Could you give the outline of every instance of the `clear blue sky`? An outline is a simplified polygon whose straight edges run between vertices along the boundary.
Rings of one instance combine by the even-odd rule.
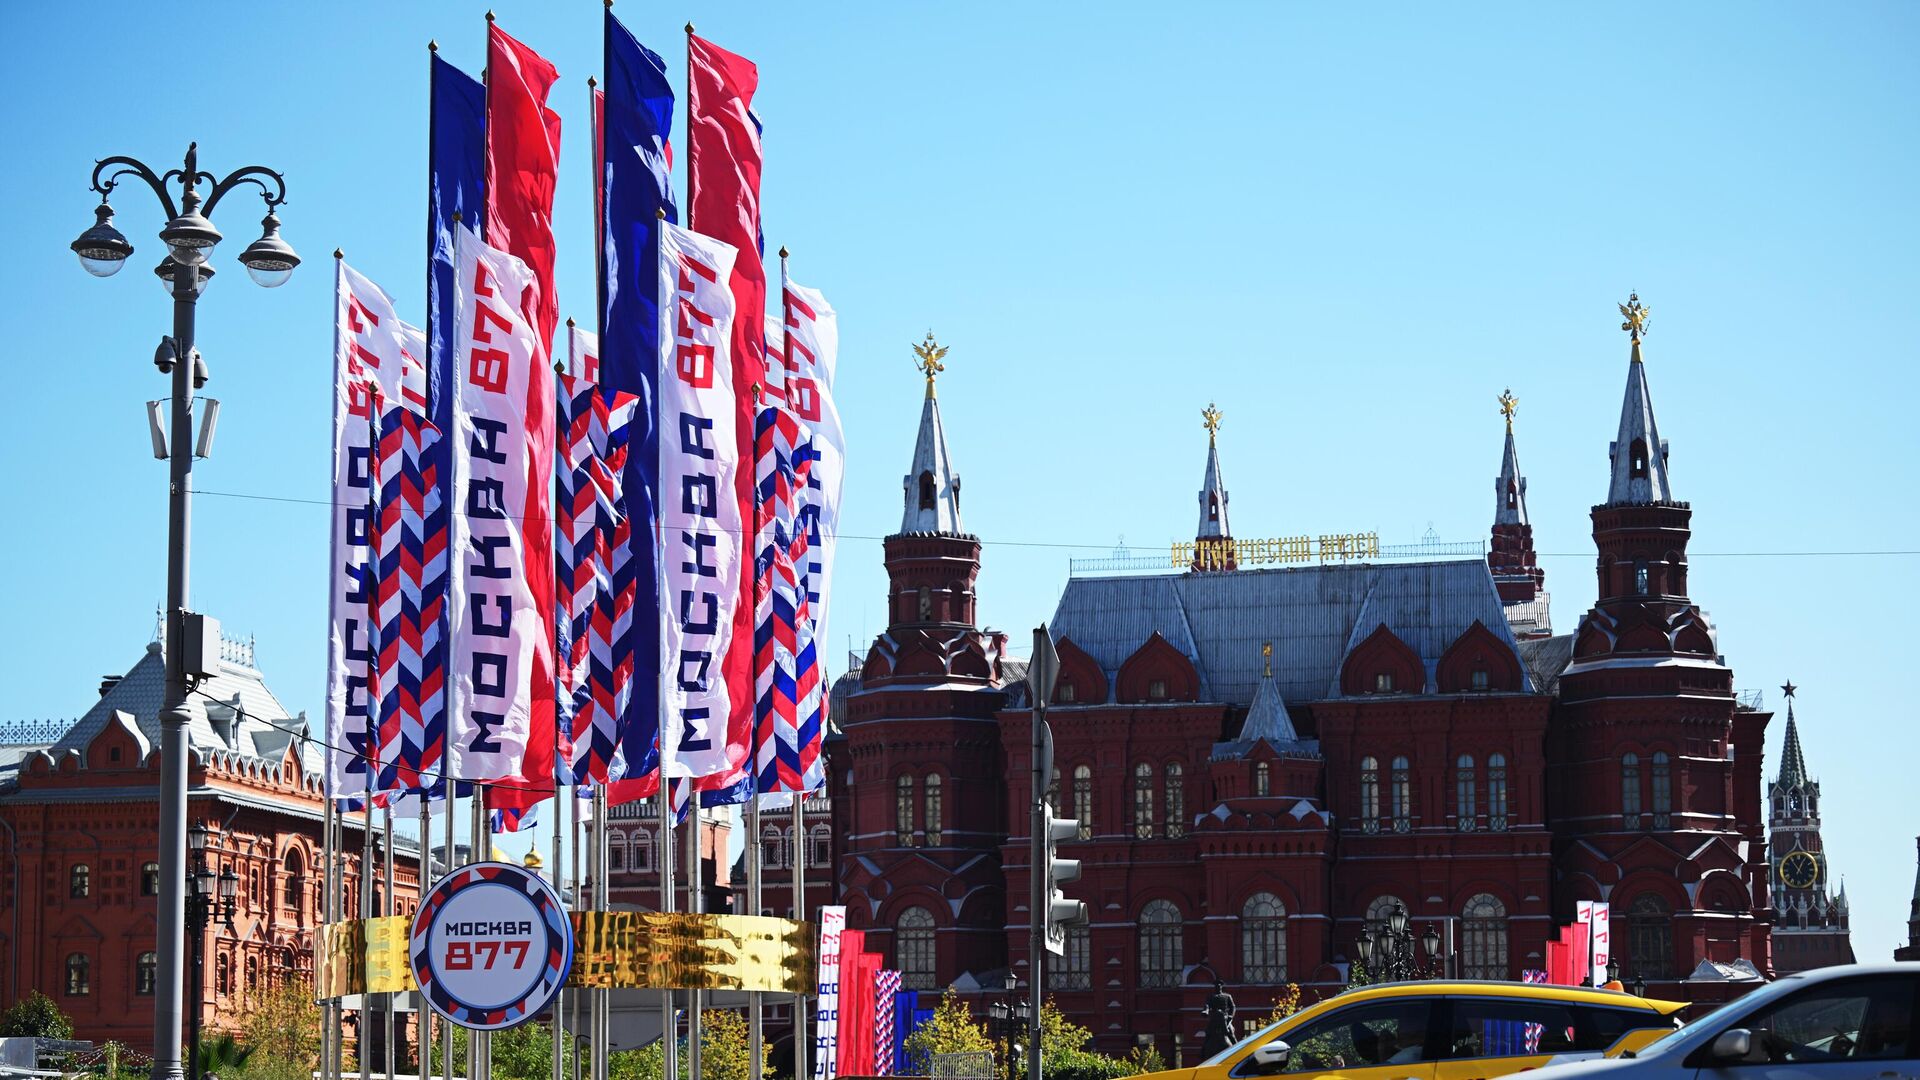
[[[1501,446],[1494,396],[1509,385],[1520,398],[1520,449],[1558,627],[1570,629],[1592,597],[1588,507],[1600,499],[1627,358],[1614,306],[1635,288],[1654,311],[1647,363],[1679,495],[1696,508],[1692,582],[1743,688],[1798,682],[1808,763],[1826,785],[1826,841],[1854,902],[1855,949],[1878,959],[1902,939],[1914,864],[1915,693],[1907,686],[1920,557],[1730,557],[1726,553],[1920,549],[1914,480],[1920,229],[1920,9],[1910,5],[1323,5],[626,5],[621,14],[679,70],[681,22],[761,62],[767,236],[843,313],[840,397],[851,450],[832,642],[861,648],[884,621],[878,537],[894,529],[921,389],[906,347],[931,325],[953,349],[941,396],[970,528],[986,539],[983,617],[1019,634],[1050,614],[1073,551],[1008,541],[1147,549],[1191,535],[1205,447],[1197,412],[1212,398],[1227,412],[1220,448],[1241,536],[1373,530],[1390,540],[1484,537]],[[230,202],[200,335],[224,409],[216,455],[196,470],[200,489],[320,501],[327,493],[332,248],[422,316],[427,39],[473,71],[484,58],[483,4],[227,4],[197,6],[32,4],[11,12],[15,56],[1,73],[22,213],[0,279],[14,310],[15,403],[3,446],[15,478],[4,548],[16,570],[4,640],[12,687],[5,718],[79,715],[98,678],[136,660],[163,590],[164,466],[150,458],[141,403],[166,391],[147,361],[169,313],[149,270],[160,257],[157,210],[130,189],[117,201],[136,264],[105,283],[84,276],[66,246],[90,220],[92,159],[127,152],[166,167],[196,138],[209,170],[265,162],[289,176],[284,233],[309,262],[283,290],[256,290],[232,258],[254,236],[257,203]],[[326,521],[321,506],[204,496],[195,503],[194,605],[259,638],[261,665],[289,708],[321,712]],[[591,285],[586,77],[599,71],[599,2],[496,2],[503,25],[557,62],[566,132],[558,226],[562,312],[588,314]],[[1769,732],[1771,775],[1784,718]]]

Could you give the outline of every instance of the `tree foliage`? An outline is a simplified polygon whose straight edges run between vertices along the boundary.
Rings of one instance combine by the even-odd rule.
[[[931,1055],[975,1051],[995,1052],[996,1044],[982,1025],[974,1021],[967,1005],[950,986],[942,997],[931,1018],[908,1038],[906,1046],[911,1073],[915,1075],[931,1075]]]
[[[290,976],[252,998],[255,1004],[242,1019],[242,1040],[252,1053],[310,1071],[318,1062],[323,1011],[314,999],[314,990],[311,981]]]
[[[38,990],[31,990],[0,1015],[0,1037],[37,1037],[63,1040],[72,1038],[73,1031],[71,1020],[62,1012],[54,1001]]]

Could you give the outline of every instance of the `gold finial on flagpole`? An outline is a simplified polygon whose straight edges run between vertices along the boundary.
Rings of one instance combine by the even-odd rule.
[[[437,40],[430,39],[428,46],[430,53],[437,53]]]
[[[946,369],[942,361],[950,348],[939,345],[930,329],[923,342],[912,346],[917,359],[915,363],[916,369],[924,372],[926,379],[926,395],[929,400],[935,397],[935,377]]]
[[[597,81],[595,77],[591,75],[589,75],[586,80],[588,85],[591,90],[597,87]]]
[[[656,216],[657,220],[664,220],[668,216],[664,207],[660,207],[656,209]]]
[[[1518,400],[1511,393],[1508,387],[1497,399],[1501,413],[1505,417],[1507,433],[1511,434],[1513,429],[1513,419],[1517,410]]]
[[[789,249],[784,245],[777,251],[780,258],[785,259],[789,257]]]
[[[1208,432],[1210,446],[1214,445],[1215,439],[1224,415],[1211,401],[1208,406],[1202,411],[1203,426]]]
[[[495,23],[495,13],[490,9],[486,12],[485,17],[486,21],[490,24]]]
[[[685,24],[684,30],[689,36],[695,33],[695,25],[690,21]]]

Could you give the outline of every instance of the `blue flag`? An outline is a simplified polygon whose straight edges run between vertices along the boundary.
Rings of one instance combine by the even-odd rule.
[[[659,618],[662,603],[653,543],[657,513],[659,445],[656,386],[660,352],[659,219],[677,220],[670,187],[669,146],[674,99],[662,58],[641,45],[608,9],[604,17],[604,68],[607,80],[602,103],[602,310],[600,350],[602,392],[637,395],[623,488],[631,527],[634,600],[628,640],[611,643],[616,657],[633,657],[629,700],[619,723],[619,739],[628,777],[640,777],[657,768],[660,700]]]

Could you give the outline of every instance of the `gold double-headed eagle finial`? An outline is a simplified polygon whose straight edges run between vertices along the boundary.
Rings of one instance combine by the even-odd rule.
[[[1632,340],[1637,341],[1645,334],[1647,320],[1650,315],[1650,310],[1638,301],[1637,292],[1632,292],[1627,303],[1618,305],[1623,318],[1622,330],[1629,332]]]
[[[922,371],[926,378],[926,396],[932,399],[935,395],[935,377],[946,369],[942,361],[949,349],[939,345],[932,331],[928,330],[924,341],[911,347],[917,358],[915,363],[916,369]]]
[[[1509,434],[1513,431],[1513,419],[1517,410],[1518,400],[1511,393],[1508,387],[1497,399],[1502,414],[1506,422],[1506,429]]]
[[[1272,665],[1273,646],[1271,642],[1267,642],[1262,645],[1262,653],[1264,665],[1264,677],[1271,678],[1273,674]]]
[[[1214,443],[1218,431],[1224,414],[1216,407],[1215,403],[1211,402],[1202,412],[1203,426],[1209,434],[1210,446]]]

